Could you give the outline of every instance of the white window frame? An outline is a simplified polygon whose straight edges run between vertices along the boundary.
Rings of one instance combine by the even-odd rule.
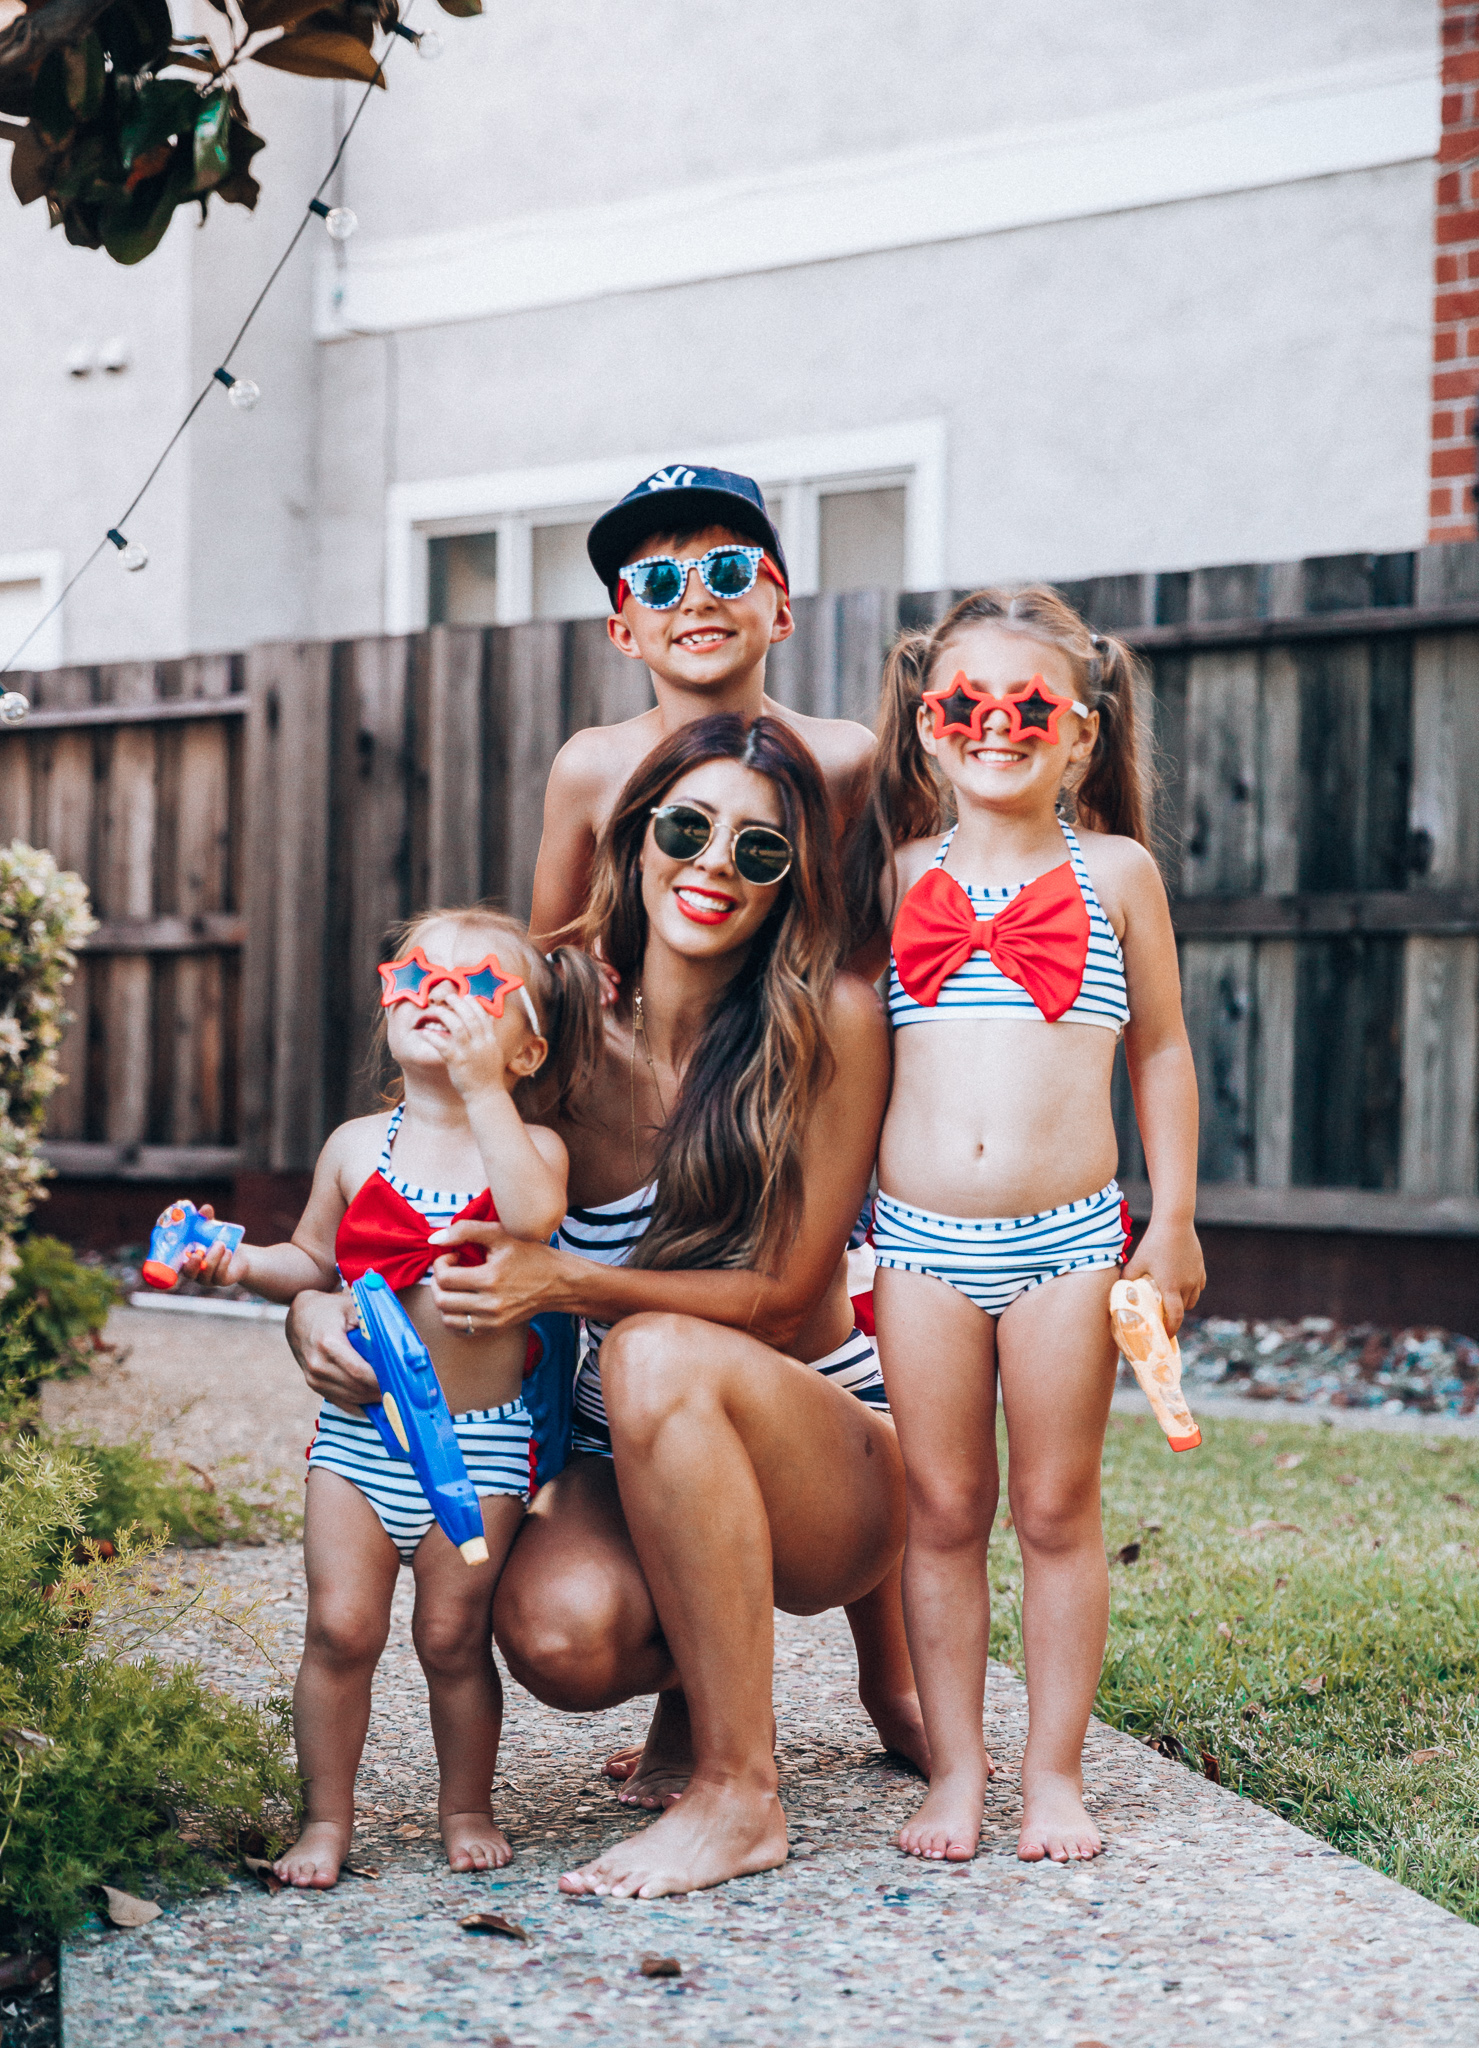
[[[927,591],[945,586],[945,422],[934,417],[867,428],[736,444],[682,449],[393,485],[386,496],[385,632],[418,632],[428,624],[430,539],[473,533],[497,533],[497,610],[499,624],[523,623],[533,616],[533,528],[594,517],[650,473],[675,460],[734,471],[758,479],[779,529],[797,597],[816,592],[819,572],[819,498],[837,491],[905,488],[905,588]]]
[[[0,585],[36,581],[41,586],[41,607],[44,612],[55,604],[64,586],[65,566],[63,552],[54,548],[0,555]],[[26,647],[21,663],[28,671],[56,668],[63,665],[63,613],[58,609]],[[0,660],[8,659],[12,650],[9,645],[0,647]]]

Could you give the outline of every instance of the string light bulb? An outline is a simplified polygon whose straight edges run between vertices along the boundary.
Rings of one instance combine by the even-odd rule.
[[[146,567],[149,559],[147,551],[139,542],[129,542],[117,528],[109,529],[106,538],[117,548],[122,567],[129,572],[138,572]]]
[[[218,367],[213,374],[215,379],[226,387],[230,404],[238,411],[249,411],[255,408],[261,397],[260,387],[252,379],[238,378],[223,367]]]
[[[18,723],[28,715],[30,708],[30,701],[24,694],[14,691],[6,691],[0,697],[0,722],[7,724]]]
[[[309,202],[309,211],[323,220],[330,238],[341,243],[348,240],[358,228],[358,217],[351,209],[341,206],[329,207],[322,200],[315,198]]]

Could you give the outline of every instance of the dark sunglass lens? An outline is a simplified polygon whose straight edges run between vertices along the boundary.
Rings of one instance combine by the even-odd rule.
[[[742,596],[751,588],[755,580],[755,571],[747,554],[739,549],[715,551],[709,561],[706,581],[713,595],[725,598]]]
[[[708,844],[713,831],[712,822],[706,814],[694,808],[677,807],[658,811],[654,819],[654,837],[659,850],[670,858],[685,860],[696,858]]]
[[[791,864],[792,848],[783,835],[761,828],[745,828],[737,838],[734,854],[736,868],[743,879],[761,885],[772,883],[782,878]]]
[[[672,562],[657,562],[638,569],[632,587],[639,600],[654,608],[669,608],[678,602],[682,595],[684,577],[679,567]]]

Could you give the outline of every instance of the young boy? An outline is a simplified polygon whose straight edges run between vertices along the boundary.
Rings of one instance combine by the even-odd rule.
[[[684,723],[719,712],[780,717],[796,731],[817,758],[844,827],[865,802],[875,736],[859,723],[800,715],[766,698],[764,687],[767,650],[794,632],[784,553],[756,482],[727,471],[671,465],[644,480],[594,523],[588,538],[589,558],[611,597],[610,638],[623,655],[648,665],[657,707],[621,724],[582,730],[562,747],[549,776],[530,927],[543,943],[584,909],[596,839],[628,777],[657,743]],[[627,580],[622,570],[640,565],[644,573]]]

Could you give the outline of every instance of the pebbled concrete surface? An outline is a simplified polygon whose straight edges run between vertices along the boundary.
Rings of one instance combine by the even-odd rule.
[[[518,1851],[508,1871],[475,1878],[448,1873],[434,1835],[435,1777],[421,1681],[408,1638],[409,1580],[403,1573],[396,1620],[379,1678],[354,1856],[381,1871],[324,1895],[267,1894],[235,1885],[132,1932],[85,1931],[63,1953],[65,2048],[220,2048],[239,2043],[479,2043],[481,2048],[581,2048],[598,2043],[868,2044],[903,2040],[1004,2048],[1056,2042],[1079,2048],[1172,2048],[1365,2041],[1469,2045],[1479,2038],[1479,1930],[1124,1737],[1095,1725],[1088,1749],[1090,1797],[1110,1849],[1090,1867],[1020,1866],[1013,1853],[1026,1696],[1016,1678],[994,1668],[988,1722],[998,1765],[982,1856],[954,1871],[906,1862],[887,1839],[918,1797],[918,1781],[883,1757],[855,1700],[851,1645],[841,1616],[778,1620],[776,1705],[793,1858],[783,1870],[675,1901],[567,1901],[554,1887],[558,1871],[634,1825],[598,1774],[602,1758],[643,1724],[637,1708],[566,1718],[510,1689],[497,1809]],[[274,1600],[289,1643],[302,1623],[302,1568],[289,1546],[223,1553],[219,1575]],[[500,1911],[527,1927],[530,1943],[463,1934],[458,1918],[477,1909]],[[210,1656],[211,1676],[246,1696],[268,1683],[267,1669]],[[648,1979],[639,1970],[648,1952],[677,1958],[680,1977]]]

